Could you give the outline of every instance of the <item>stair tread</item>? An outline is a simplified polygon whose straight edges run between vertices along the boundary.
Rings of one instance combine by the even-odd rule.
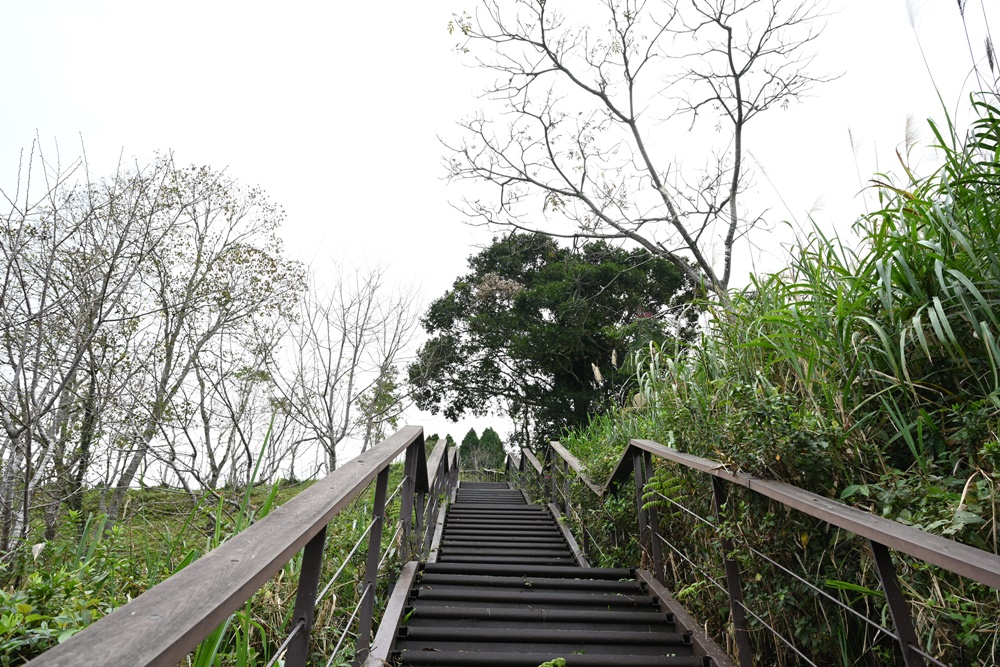
[[[411,588],[393,652],[395,665],[484,665],[496,667],[536,667],[561,656],[569,667],[616,664],[704,667],[707,659],[693,656],[690,635],[660,604],[630,568],[580,568],[553,513],[547,507],[527,504],[523,494],[500,484],[462,483],[456,493],[456,500],[448,509],[438,543],[436,562],[422,564]]]

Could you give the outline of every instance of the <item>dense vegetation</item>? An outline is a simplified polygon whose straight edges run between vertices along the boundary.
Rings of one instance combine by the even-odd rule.
[[[739,137],[751,114],[794,99],[815,81],[795,58],[812,37],[781,43],[781,24],[764,32],[784,47],[752,54],[746,72],[725,70],[704,79],[728,84],[768,73],[770,56],[786,57],[798,89],[768,94],[759,109],[736,88],[716,88],[706,99],[754,112],[732,114],[734,155],[724,154],[705,178],[674,186],[646,159],[640,114],[631,102],[636,64],[618,60],[638,47],[631,31],[649,30],[625,4],[607,5],[622,27],[595,57],[560,50],[512,68],[498,90],[578,68],[600,74],[600,88],[572,79],[596,106],[571,130],[561,96],[540,97],[540,112],[526,98],[521,120],[542,121],[539,136],[511,124],[517,140],[471,151],[462,143],[449,167],[454,178],[485,178],[509,194],[499,209],[477,199],[470,212],[488,222],[521,230],[522,205],[579,225],[577,245],[570,249],[543,235],[511,233],[470,259],[470,272],[432,305],[423,322],[431,336],[408,373],[418,404],[453,417],[498,408],[519,425],[509,445],[534,445],[555,434],[587,463],[592,478],[604,480],[629,437],[650,438],[758,475],[787,482],[997,554],[1000,439],[1000,113],[995,93],[976,96],[971,131],[933,126],[941,166],[921,176],[901,157],[901,178],[878,174],[879,209],[858,221],[851,241],[816,231],[799,241],[783,271],[754,277],[748,289],[729,290],[733,243],[760,219],[746,212]],[[57,173],[44,192],[14,192],[0,226],[0,252],[8,269],[0,286],[0,418],[6,437],[0,448],[0,665],[20,664],[183,567],[302,488],[288,477],[337,467],[338,445],[352,434],[371,444],[396,424],[405,401],[396,368],[414,326],[408,295],[385,297],[381,272],[349,278],[323,293],[282,252],[277,233],[284,213],[263,194],[206,167],[178,167],[164,158],[90,183]],[[889,622],[866,544],[737,490],[731,496],[726,530],[875,621]],[[885,665],[898,661],[890,640],[746,551],[739,550],[747,604],[822,665]],[[899,563],[924,650],[950,664],[1000,664],[999,593],[902,557]],[[295,559],[191,659],[197,664],[261,664],[287,629],[298,564]],[[668,538],[703,569],[670,556],[667,573],[673,591],[715,635],[731,641],[726,599],[703,574],[721,578],[718,540],[695,518],[660,503]],[[597,565],[632,565],[638,561],[633,501],[626,493],[598,504],[578,487],[579,512]],[[317,622],[316,651],[328,654],[353,605],[363,549],[354,557]],[[704,477],[661,464],[654,490],[713,520],[710,490]],[[369,520],[367,495],[336,518],[324,567],[335,568]],[[506,33],[482,32],[470,16],[454,25],[470,41],[535,46],[530,34],[551,17],[539,1],[536,22],[508,24]],[[469,469],[501,468],[503,446],[495,430],[462,439],[463,460]],[[759,664],[797,665],[796,657],[766,632],[753,632]],[[613,165],[596,132],[616,127],[639,142]],[[722,228],[723,267],[715,272],[698,239]],[[672,251],[648,233],[662,222],[691,239]],[[660,200],[640,207],[609,183],[616,179]],[[479,159],[506,155],[508,145],[522,153],[507,174]],[[723,14],[683,33],[692,38],[724,26]],[[805,14],[790,26],[809,32],[818,5],[804,2]],[[644,249],[623,249],[592,238],[629,238]],[[482,123],[471,123],[471,140],[495,140]],[[551,176],[532,199],[538,163]]]
[[[475,429],[470,429],[462,441],[459,453],[461,460],[461,467],[463,471],[500,471],[504,469],[506,454],[500,435],[493,429],[488,426],[481,435],[477,435]]]
[[[168,155],[102,178],[91,178],[81,162],[65,168],[47,162],[35,146],[14,191],[0,190],[9,207],[0,216],[0,425],[5,436],[0,444],[0,664],[19,663],[108,612],[216,545],[274,502],[265,492],[243,496],[243,490],[288,479],[290,486],[274,487],[279,499],[296,489],[295,480],[336,468],[340,443],[353,435],[364,447],[382,438],[405,406],[394,365],[414,326],[408,294],[388,293],[381,271],[360,272],[324,289],[308,282],[306,268],[285,256],[278,233],[285,214],[260,188],[247,187],[209,167],[176,165]],[[255,633],[254,651],[262,656],[285,623],[283,601],[294,584],[281,580],[258,611],[244,613],[242,630],[232,629],[222,649],[239,644],[232,633]]]
[[[576,249],[561,246],[552,239],[538,234],[511,234],[469,258],[471,273],[456,280],[452,289],[432,303],[421,323],[432,337],[420,349],[408,372],[418,407],[456,419],[465,413],[482,414],[499,409],[518,425],[517,436],[521,444],[545,442],[564,427],[584,424],[591,413],[605,408],[622,393],[631,375],[618,372],[618,363],[651,338],[661,338],[682,325],[671,313],[689,298],[682,274],[673,264],[642,249],[626,250],[595,241]]]
[[[587,427],[568,434],[562,441],[588,461],[594,478],[603,480],[629,437],[644,437],[717,460],[762,477],[778,479],[997,554],[998,548],[997,484],[1000,479],[1000,235],[1000,112],[985,95],[974,98],[976,117],[968,137],[932,126],[943,161],[935,172],[920,177],[903,162],[904,181],[877,175],[880,209],[856,222],[857,244],[816,232],[800,241],[784,271],[757,277],[725,307],[705,303],[711,319],[698,341],[653,344],[635,360],[643,406],[596,418]],[[778,510],[759,497],[737,492],[730,502],[737,518],[728,527],[752,545],[875,619],[886,617],[870,555],[861,539]],[[809,589],[741,550],[748,604],[823,664],[893,664],[891,645],[853,617],[824,605]],[[914,605],[922,647],[948,664],[996,664],[1000,659],[1000,601],[997,591],[961,580],[935,568],[901,559],[905,586]],[[668,573],[679,596],[720,634],[726,626],[726,598],[694,570],[674,561]],[[667,508],[670,539],[718,574],[718,547],[707,531],[688,515]],[[710,486],[699,476],[664,464],[657,474],[656,488],[711,517]],[[753,633],[762,663],[795,664],[794,656],[765,633]]]

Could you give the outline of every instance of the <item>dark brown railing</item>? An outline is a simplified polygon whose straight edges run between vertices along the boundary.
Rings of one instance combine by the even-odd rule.
[[[897,641],[906,667],[944,664],[920,648],[908,603],[901,589],[891,552],[899,552],[987,586],[1000,589],[1000,556],[875,515],[785,483],[761,479],[733,470],[718,462],[685,453],[649,440],[632,439],[606,484],[599,486],[588,479],[579,461],[558,442],[549,443],[541,462],[531,451],[523,450],[519,459],[509,458],[507,464],[508,475],[522,485],[538,489],[549,497],[553,503],[562,504],[565,516],[580,523],[584,551],[589,553],[588,530],[571,499],[570,484],[572,479],[595,497],[602,498],[618,489],[630,477],[634,478],[639,530],[639,544],[656,580],[664,582],[663,545],[672,549],[685,559],[662,534],[656,503],[643,501],[652,494],[667,502],[677,502],[646,488],[653,473],[653,456],[711,476],[716,516],[722,521],[726,520],[728,484],[735,484],[833,526],[852,532],[868,541],[895,631],[891,631],[866,618],[861,619]],[[767,623],[744,604],[739,569],[734,559],[734,541],[713,522],[693,514],[697,519],[715,529],[722,548],[726,578],[724,591],[728,596],[738,658],[741,667],[751,667],[752,661],[747,615],[752,616],[768,629]],[[856,616],[855,611],[789,570],[784,571]],[[775,635],[807,664],[816,664],[776,631]],[[754,554],[782,567],[752,547],[742,544]]]
[[[442,498],[457,481],[457,455],[441,441],[429,458],[425,457],[423,428],[409,425],[366,452],[352,460],[186,568],[29,663],[33,667],[93,665],[174,667],[303,549],[303,556],[290,633],[275,653],[273,663],[283,656],[285,667],[298,667],[306,665],[328,523],[375,480],[373,518],[367,529],[368,547],[361,598],[352,616],[358,619],[355,658],[362,663],[369,653],[377,579],[381,558],[390,465],[405,451],[404,477],[398,492],[400,505],[398,532],[402,562],[426,553],[430,546],[434,521]]]

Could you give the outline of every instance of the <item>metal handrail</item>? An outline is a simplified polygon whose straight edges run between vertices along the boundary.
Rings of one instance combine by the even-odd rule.
[[[375,522],[369,534],[369,565],[365,571],[364,593],[359,601],[358,655],[368,652],[374,595],[385,505],[385,494],[390,464],[405,452],[404,483],[400,500],[400,517],[404,560],[410,557],[414,517],[418,535],[424,532],[446,486],[456,481],[456,458],[439,445],[428,461],[424,449],[423,428],[409,425],[336,470],[198,560],[115,611],[28,663],[32,667],[49,667],[89,664],[132,666],[176,665],[304,548],[291,640],[285,665],[291,667],[305,664],[327,529],[329,522],[377,478],[374,511]],[[417,539],[420,553],[427,540]]]
[[[940,662],[923,651],[919,645],[907,602],[902,593],[889,550],[895,550],[992,588],[1000,588],[1000,556],[861,510],[782,482],[761,479],[733,469],[723,463],[684,453],[650,440],[631,439],[614,471],[602,487],[587,478],[578,459],[556,441],[547,446],[541,463],[530,450],[523,450],[518,464],[508,461],[508,470],[523,477],[527,471],[525,461],[530,463],[536,481],[545,487],[545,472],[549,473],[550,497],[555,501],[557,494],[568,500],[557,485],[557,474],[561,472],[567,479],[571,468],[582,483],[599,498],[616,491],[632,476],[635,480],[641,544],[653,561],[654,577],[663,580],[663,561],[659,546],[661,539],[655,506],[645,507],[642,498],[652,473],[652,455],[712,476],[716,510],[721,519],[725,513],[727,491],[723,482],[735,484],[836,527],[852,532],[869,541],[896,633],[891,635],[899,644],[907,667]],[[722,537],[726,568],[727,585],[740,665],[746,667],[751,664],[748,630],[744,613],[760,618],[744,606],[738,568],[731,558],[732,546],[730,538]]]

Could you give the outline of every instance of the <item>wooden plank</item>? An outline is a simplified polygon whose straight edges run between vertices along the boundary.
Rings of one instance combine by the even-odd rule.
[[[579,478],[588,488],[599,497],[603,496],[604,490],[591,481],[584,471],[583,466],[577,457],[576,457],[557,441],[550,441],[550,447],[555,453],[568,463],[568,464],[576,473]]]
[[[590,566],[578,544],[569,528],[566,524],[566,519],[561,513],[555,503],[549,503],[548,507],[550,511],[557,520],[557,525],[564,539],[567,543],[580,568],[589,568]]]
[[[711,639],[698,623],[649,571],[636,569],[636,578],[647,585],[649,591],[660,599],[665,610],[673,614],[678,623],[691,633],[694,655],[699,656],[710,656],[713,660],[713,666],[722,667],[735,667],[729,655]]]
[[[658,456],[742,486],[792,508],[863,537],[991,587],[1000,589],[1000,556],[867,512],[782,482],[759,479],[745,473],[732,470],[722,463],[681,452],[652,441],[633,439],[630,444]]]
[[[542,465],[531,451],[527,449],[523,449],[522,452],[524,459],[528,461],[535,470],[538,475],[541,475],[543,469]]]
[[[395,640],[396,632],[401,620],[408,601],[408,593],[418,571],[419,562],[415,561],[408,561],[403,567],[391,593],[367,658],[363,667],[384,667],[389,662],[389,656]]]
[[[427,460],[425,466],[428,471],[428,490],[432,490],[437,479],[437,475],[441,472],[447,473],[447,468],[440,470],[443,457],[447,448],[445,442],[439,439],[431,455]],[[445,463],[447,466],[447,459]]]
[[[366,488],[370,481],[423,433],[421,427],[407,426],[366,452],[342,466],[216,549],[145,593],[29,663],[33,667],[55,667],[98,664],[125,667],[157,666],[174,667],[200,642],[258,590],[342,509]]]
[[[432,563],[437,562],[438,554],[443,534],[444,526],[446,520],[448,505],[447,503],[442,502],[439,511],[436,523],[433,531],[433,535],[428,555],[425,562]],[[454,489],[452,495],[452,502],[454,502]]]
[[[604,492],[614,492],[633,475],[634,465],[632,460],[631,447],[627,447],[613,472],[604,486]]]

